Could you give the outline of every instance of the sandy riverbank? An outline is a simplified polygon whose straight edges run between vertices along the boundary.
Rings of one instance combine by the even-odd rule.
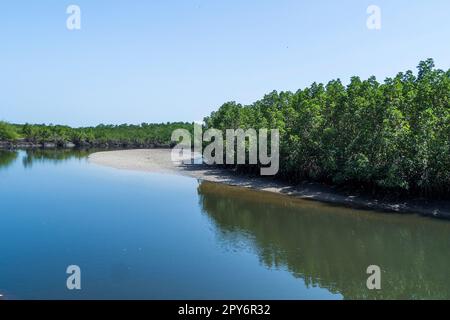
[[[226,170],[205,165],[186,165],[182,163],[172,163],[171,158],[171,149],[141,149],[137,150],[111,151],[95,153],[89,156],[89,161],[95,164],[112,167],[119,169],[172,174],[178,174],[208,181],[272,192],[312,200],[353,207],[387,211],[416,213],[428,216],[450,218],[450,202],[442,201],[430,201],[415,199],[409,201],[395,202],[389,202],[363,196],[345,193],[328,186],[314,183],[305,183],[295,186],[290,186],[278,181],[269,178],[249,177],[234,174],[231,170]]]

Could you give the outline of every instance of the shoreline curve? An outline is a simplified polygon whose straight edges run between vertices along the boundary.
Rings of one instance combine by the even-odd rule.
[[[395,201],[387,201],[356,194],[340,191],[335,188],[317,183],[306,182],[298,185],[290,185],[274,179],[241,175],[236,174],[231,170],[200,164],[191,164],[175,163],[171,161],[171,149],[134,149],[130,150],[108,151],[94,153],[89,156],[88,161],[95,164],[119,169],[155,173],[176,174],[216,183],[221,183],[233,186],[242,187],[285,195],[307,200],[311,200],[348,207],[378,211],[402,213],[413,213],[432,217],[450,219],[450,202],[418,199]]]

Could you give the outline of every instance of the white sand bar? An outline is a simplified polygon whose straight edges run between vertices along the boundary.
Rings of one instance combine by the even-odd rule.
[[[135,150],[108,151],[95,153],[89,156],[89,162],[119,169],[159,173],[178,174],[203,180],[250,188],[308,199],[354,207],[379,210],[401,212],[411,212],[431,216],[450,217],[450,203],[446,201],[438,201],[426,202],[419,199],[414,199],[406,201],[386,201],[360,195],[345,193],[332,187],[314,183],[303,183],[294,187],[270,178],[252,177],[236,174],[232,171],[203,164],[184,164],[180,162],[175,163],[171,161],[171,149],[139,149]]]

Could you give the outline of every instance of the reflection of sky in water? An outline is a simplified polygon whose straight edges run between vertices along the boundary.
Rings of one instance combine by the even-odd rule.
[[[90,164],[79,154],[35,151],[31,153],[20,152],[1,172],[0,194],[2,205],[0,220],[0,250],[2,257],[0,264],[0,291],[10,298],[51,298],[70,299],[79,298],[186,299],[309,298],[340,298],[321,288],[307,288],[302,279],[296,279],[286,270],[269,268],[262,264],[253,244],[244,237],[234,250],[227,249],[218,237],[216,226],[208,216],[203,214],[199,203],[198,180],[184,177],[117,170]],[[69,291],[65,288],[67,265],[78,264],[82,271],[82,288],[81,292]]]
[[[413,216],[392,215],[339,208],[277,195],[208,183],[199,184],[197,180],[185,177],[124,171],[89,164],[85,159],[86,153],[36,151],[11,154],[0,152],[0,198],[2,205],[0,217],[0,293],[9,298],[50,298],[71,299],[75,298],[186,299],[298,299],[381,298],[450,298],[450,256],[447,249],[450,242],[450,223]],[[383,271],[381,292],[373,293],[366,289],[366,267],[371,264],[379,264]],[[65,290],[66,266],[78,264],[82,270],[82,290],[78,292]]]

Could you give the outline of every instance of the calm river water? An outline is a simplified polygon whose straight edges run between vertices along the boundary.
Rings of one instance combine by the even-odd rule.
[[[0,151],[0,295],[7,299],[295,299],[450,298],[450,222],[416,216],[379,213],[342,208],[270,194],[199,181],[186,177],[125,171],[93,165],[87,161],[87,152],[73,151]],[[371,291],[366,288],[367,267],[374,264],[381,268],[381,291]],[[81,269],[81,290],[69,291],[66,286],[68,265],[78,265]]]

